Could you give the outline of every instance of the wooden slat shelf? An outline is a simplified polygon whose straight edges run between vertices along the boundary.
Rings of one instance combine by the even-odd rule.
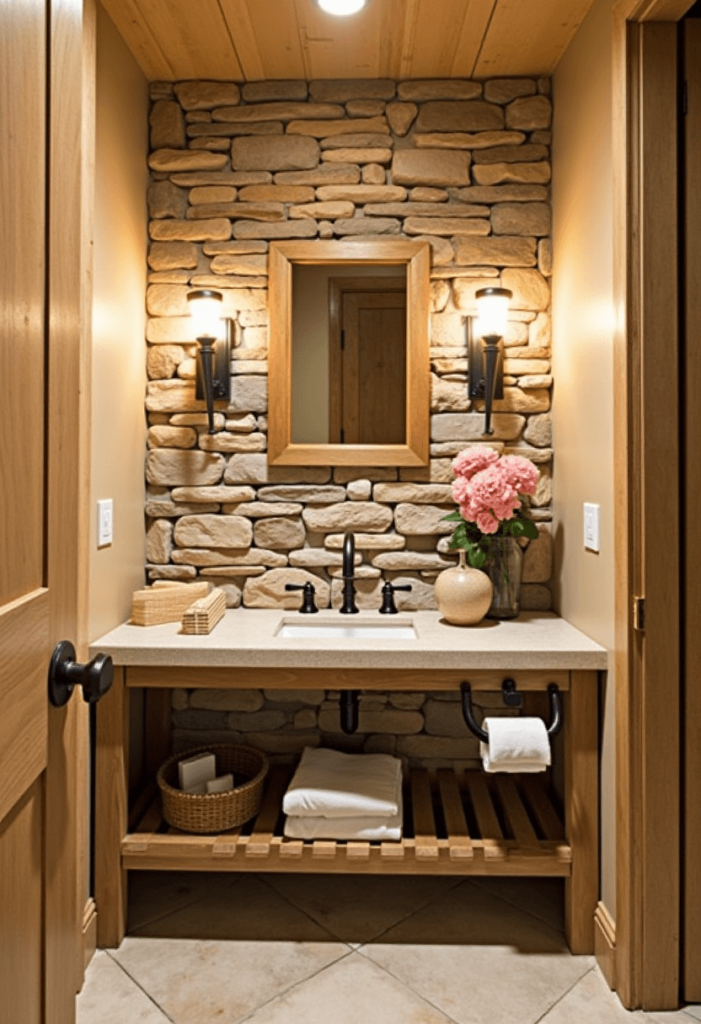
[[[283,835],[282,797],[289,779],[289,770],[279,767],[270,772],[260,812],[252,822],[219,835],[189,835],[170,828],[162,819],[159,794],[141,804],[142,813],[137,825],[121,842],[123,869],[307,872],[482,875],[570,876],[572,853],[559,815],[542,776],[487,776],[480,772],[459,773],[440,769],[434,784],[425,770],[412,770],[404,797],[405,812],[404,837],[400,842],[373,842],[320,840],[308,841],[286,839]]]

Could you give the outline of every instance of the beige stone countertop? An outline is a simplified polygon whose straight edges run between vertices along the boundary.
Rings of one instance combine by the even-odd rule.
[[[91,643],[91,657],[99,652],[109,654],[117,665],[204,667],[313,668],[482,669],[561,669],[606,670],[608,651],[556,614],[544,612],[522,612],[516,620],[500,621],[486,619],[476,626],[462,627],[447,624],[438,611],[420,611],[385,617],[371,611],[349,616],[329,610],[311,616],[279,609],[230,609],[209,635],[197,636],[180,634],[180,623],[143,627],[124,624]],[[285,637],[276,635],[283,624],[319,627],[325,625],[356,627],[366,625],[391,628],[412,623],[417,637],[405,639],[372,637]]]

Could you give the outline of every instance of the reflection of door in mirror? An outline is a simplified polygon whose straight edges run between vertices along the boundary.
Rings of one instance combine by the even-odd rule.
[[[406,442],[406,284],[404,278],[334,278],[329,283],[330,314],[329,349],[329,442],[351,444],[402,444]]]
[[[350,266],[348,275],[341,274],[337,265],[296,265],[292,273],[295,298],[292,331],[292,437],[293,443],[406,444],[406,271],[403,265]]]

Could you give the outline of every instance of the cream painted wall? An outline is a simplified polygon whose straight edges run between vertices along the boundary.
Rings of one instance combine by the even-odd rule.
[[[613,296],[611,0],[596,0],[554,74],[553,177],[553,375],[556,382],[553,401],[554,448],[556,452],[554,476],[554,524],[556,561],[554,587],[556,611],[610,650],[614,649],[613,472],[613,350],[614,316]],[[615,818],[614,677],[610,672],[603,694],[601,811],[602,817],[602,900],[615,920]],[[601,551],[597,554],[583,549],[583,502],[601,505]]]
[[[92,367],[92,500],[90,610],[89,632],[92,640],[128,617],[132,590],[144,583],[145,542],[143,458],[146,432],[143,405],[145,386],[145,358],[144,354],[147,221],[148,88],[146,80],[107,15],[98,4],[94,258],[94,285]],[[114,543],[108,547],[97,549],[97,500],[111,497],[114,503]]]

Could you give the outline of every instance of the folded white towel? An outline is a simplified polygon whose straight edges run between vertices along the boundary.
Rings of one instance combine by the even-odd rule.
[[[545,725],[541,718],[534,717],[505,717],[501,718],[488,718],[483,721],[483,728],[489,733],[489,743],[480,742],[480,751],[484,769],[488,772],[533,772],[544,771],[551,762],[551,755],[549,739]]]
[[[386,819],[368,816],[325,818],[326,817],[288,816],[285,821],[284,835],[289,838],[309,840],[322,839],[371,841],[399,841],[402,836],[402,800],[400,787],[398,795],[399,810],[397,814]]]
[[[401,761],[388,754],[348,754],[324,748],[305,748],[299,765],[284,796],[282,808],[286,815],[333,818],[366,817],[390,818],[398,814],[397,792],[401,782]]]

